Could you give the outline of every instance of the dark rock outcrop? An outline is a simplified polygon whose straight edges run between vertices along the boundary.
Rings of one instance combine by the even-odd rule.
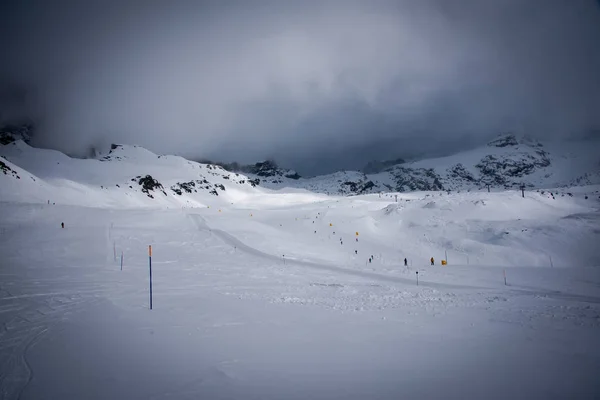
[[[442,191],[444,188],[441,182],[441,178],[433,169],[401,167],[397,166],[389,171],[395,182],[395,190],[399,192],[412,191]]]
[[[20,177],[17,173],[17,172],[12,169],[2,161],[0,159],[0,171],[4,173],[4,175],[8,175],[10,174],[17,179],[20,179]]]
[[[354,194],[352,195],[363,194],[368,192],[376,185],[370,180],[366,182],[362,181],[357,182],[349,181],[341,182],[340,189],[340,194]]]
[[[142,188],[142,192],[146,194],[150,199],[155,197],[149,192],[153,192],[155,190],[160,190],[165,196],[167,195],[162,185],[155,179],[151,175],[147,175],[144,177],[138,176],[138,183]]]
[[[463,164],[459,163],[448,169],[448,176],[453,177],[451,178],[459,179],[470,182],[475,182],[476,180],[474,176],[468,171],[466,169]]]
[[[505,134],[493,140],[488,143],[488,146],[495,147],[500,147],[517,146],[519,143],[515,135],[513,134]]]
[[[21,124],[7,124],[0,127],[0,145],[6,145],[14,142],[17,140],[23,140],[24,142],[29,144],[31,137],[34,132],[34,125],[31,123],[25,123]]]
[[[522,178],[533,173],[538,169],[550,166],[551,162],[546,152],[542,150],[536,150],[534,154],[524,154],[520,159],[514,156],[510,157],[489,155],[484,157],[475,167],[480,171],[481,177],[481,182],[488,184],[503,185],[509,185],[514,184],[516,178]]]

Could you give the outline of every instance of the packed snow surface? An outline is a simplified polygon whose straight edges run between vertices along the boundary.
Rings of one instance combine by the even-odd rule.
[[[212,184],[226,182],[227,189],[214,196],[208,190],[177,195],[154,192],[154,199],[123,184],[149,173],[166,188],[207,171],[186,160],[131,151],[118,160],[73,160],[50,151],[35,158],[19,157],[16,146],[3,162],[11,170],[0,177],[0,395],[4,399],[399,399],[425,398],[520,399],[590,399],[600,397],[600,224],[598,187],[590,186],[555,191],[520,191],[421,192],[351,197],[332,197],[297,189],[273,191],[240,183],[245,177],[214,169],[204,177]],[[149,245],[152,249],[152,311],[149,307]],[[66,167],[52,171],[49,165],[59,162]]]

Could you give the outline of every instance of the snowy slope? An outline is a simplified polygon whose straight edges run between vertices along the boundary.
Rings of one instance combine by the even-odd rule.
[[[595,213],[599,206],[600,195],[598,186],[537,190],[527,189],[525,199],[519,191],[496,192],[478,191],[460,193],[434,192],[392,193],[363,195],[355,205],[353,196],[346,201],[317,192],[328,191],[338,183],[344,195],[357,192],[356,187],[345,183],[368,179],[364,174],[343,172],[315,178],[297,188],[266,189],[242,174],[228,172],[217,166],[192,162],[176,156],[157,155],[137,146],[114,145],[109,154],[93,159],[73,159],[56,151],[33,148],[20,140],[0,147],[0,156],[4,157],[6,173],[0,175],[0,201],[24,203],[46,203],[108,208],[211,208],[215,213],[232,212],[244,220],[254,213],[247,224],[238,225],[238,219],[223,219],[235,223],[224,230],[238,234],[258,249],[273,250],[269,237],[286,238],[295,248],[281,248],[276,252],[312,261],[309,255],[314,254],[320,260],[328,258],[339,261],[339,255],[322,251],[320,245],[335,238],[353,241],[352,232],[369,231],[368,245],[393,260],[405,257],[427,261],[431,254],[447,253],[460,264],[497,265],[505,266],[524,265],[531,266],[548,265],[552,257],[554,265],[600,265],[596,250]],[[325,212],[305,211],[297,213],[292,224],[286,223],[286,228],[262,232],[262,214],[247,210],[294,208],[303,204],[315,204],[314,209],[328,208]],[[366,258],[361,254],[345,254],[342,258],[352,265],[360,267]],[[300,226],[311,234],[303,245],[294,239]],[[436,160],[441,169],[459,160],[457,156]],[[507,145],[495,154],[499,160],[503,154],[516,154]],[[481,153],[471,153],[461,160],[480,160]],[[411,164],[411,168],[422,168],[426,161]]]
[[[0,147],[0,156],[14,169],[23,175],[21,180],[12,174],[0,175],[0,201],[17,199],[29,202],[49,202],[73,205],[119,207],[173,207],[222,205],[238,201],[250,195],[264,192],[253,180],[240,174],[227,172],[218,166],[196,163],[177,156],[156,155],[139,146],[115,145],[109,154],[96,159],[75,159],[53,150],[34,148],[20,140]],[[311,199],[315,197],[311,193],[305,193]]]
[[[48,183],[66,180],[59,198],[72,204],[85,204],[76,199],[90,190],[103,190],[101,197],[107,204],[122,204],[121,197],[126,196],[130,206],[166,204],[177,206],[215,202],[206,193],[221,197],[216,202],[232,202],[263,189],[288,191],[294,189],[330,195],[354,195],[387,192],[480,190],[517,189],[523,184],[529,189],[564,188],[600,184],[600,159],[589,149],[600,146],[600,142],[588,141],[565,143],[540,143],[530,139],[504,135],[483,147],[446,157],[409,162],[392,166],[377,174],[366,174],[356,171],[345,171],[309,178],[299,177],[295,171],[283,169],[269,161],[239,168],[242,172],[229,172],[217,165],[197,163],[176,156],[156,155],[138,146],[114,145],[109,154],[95,159],[74,159],[55,151],[32,148],[22,140],[0,146],[0,155]],[[154,193],[142,193],[139,180],[148,174],[163,186]],[[151,195],[157,201],[149,202],[143,195]]]
[[[354,171],[346,171],[310,178],[290,179],[286,177],[286,170],[273,169],[271,176],[248,175],[260,180],[262,186],[275,189],[286,187],[305,188],[315,192],[331,194],[359,194],[379,192],[402,192],[420,190],[476,190],[488,187],[504,189],[517,188],[522,184],[530,188],[562,187],[600,184],[600,158],[589,149],[600,148],[600,141],[594,140],[565,143],[541,143],[525,137],[519,138],[513,135],[504,135],[491,142],[486,146],[445,157],[404,163],[392,166],[377,174],[366,174]]]
[[[568,188],[526,189],[526,199],[517,191],[489,193],[485,190],[466,191],[453,195],[446,192],[414,192],[410,195],[399,192],[362,196],[356,205],[327,195],[365,193],[375,190],[368,176],[357,172],[340,172],[307,180],[292,179],[300,188],[286,187],[273,191],[258,184],[258,179],[227,171],[218,166],[192,162],[176,156],[156,155],[138,146],[113,145],[109,153],[96,159],[74,159],[56,151],[34,148],[20,140],[0,147],[5,173],[0,174],[0,202],[45,203],[110,208],[167,208],[211,207],[216,212],[223,212],[227,208],[241,211],[243,217],[253,213],[244,211],[268,207],[278,209],[306,204],[327,205],[327,211],[316,220],[310,220],[305,212],[295,216],[314,233],[305,244],[294,249],[279,249],[294,257],[305,257],[312,252],[323,258],[319,245],[324,240],[331,241],[331,231],[324,223],[341,223],[333,217],[350,206],[349,214],[360,212],[359,222],[351,222],[344,216],[343,227],[337,227],[337,238],[341,238],[343,228],[346,241],[349,233],[366,230],[371,233],[372,246],[381,248],[381,254],[401,252],[398,256],[427,260],[429,252],[450,254],[462,264],[473,262],[480,265],[547,265],[552,257],[554,265],[595,265],[600,263],[596,256],[596,235],[592,229],[600,195],[598,186],[585,186]],[[467,165],[479,160],[484,153],[479,150],[443,159],[415,162],[406,167],[394,167],[388,172],[379,175],[382,181],[402,168],[423,169],[432,162],[441,171],[461,160]],[[227,227],[228,233],[244,228],[240,234],[259,249],[265,243],[253,243],[253,238],[286,237],[293,243],[297,231],[269,230],[263,235],[253,235],[264,226],[254,224],[262,219],[256,214],[249,224]],[[498,160],[521,152],[526,160],[531,149],[538,151],[540,144],[516,145],[509,140],[501,143],[494,157]],[[346,261],[360,266],[365,259],[352,254]],[[528,177],[541,179],[543,171],[534,170]],[[448,178],[447,182],[459,184],[459,180]],[[583,226],[572,221],[587,221]],[[324,215],[333,220],[324,221]],[[426,174],[421,179],[432,178]],[[366,199],[368,207],[362,205]]]
[[[0,307],[0,392],[5,399],[69,398],[188,399],[310,399],[484,398],[488,399],[597,398],[600,357],[600,254],[596,248],[600,222],[597,204],[578,196],[553,198],[536,193],[524,199],[513,193],[401,193],[398,204],[374,195],[332,198],[299,204],[293,196],[256,192],[245,204],[223,205],[220,213],[216,208],[156,209],[109,209],[62,205],[0,203]],[[153,311],[149,311],[148,274],[148,245],[152,245]],[[439,266],[447,252],[448,266]],[[427,265],[433,255],[436,266]]]
[[[509,189],[517,187],[522,183],[529,187],[542,188],[579,185],[600,184],[600,159],[589,149],[600,145],[600,142],[549,143],[545,144],[524,138],[519,139],[509,134],[491,142],[485,147],[447,157],[410,163],[407,167],[418,169],[432,168],[439,177],[445,189],[458,190],[479,188],[488,184],[492,187]],[[591,177],[587,180],[577,182],[577,179],[587,174]]]
[[[272,190],[249,183],[249,177],[171,156],[159,156],[135,146],[117,146],[99,159],[78,160],[19,141],[0,147],[0,395],[4,399],[323,399],[476,398],[495,399],[598,398],[600,367],[600,185],[552,189],[519,191],[423,191],[332,197],[306,190],[306,184]],[[370,178],[359,173],[343,172],[311,180],[312,190],[335,190],[337,184]],[[149,310],[149,244],[152,248],[153,310]],[[440,171],[462,158],[434,160]]]

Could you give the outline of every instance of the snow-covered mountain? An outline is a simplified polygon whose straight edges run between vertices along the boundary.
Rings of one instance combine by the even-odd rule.
[[[240,165],[237,163],[214,163],[206,160],[204,163],[214,164],[222,167],[223,169],[234,172],[239,172],[250,175],[254,175],[260,179],[265,179],[272,183],[283,183],[283,178],[296,180],[302,177],[294,170],[281,168],[274,160],[267,160],[249,165]]]
[[[213,203],[229,203],[242,196],[264,190],[257,187],[258,182],[241,174],[228,172],[215,165],[196,163],[177,156],[157,155],[139,146],[113,145],[109,153],[96,159],[76,159],[54,150],[33,148],[20,139],[0,146],[0,169],[5,173],[0,174],[1,200],[11,200],[31,202],[54,202],[73,205],[134,207],[155,206],[204,206]]]
[[[308,178],[301,177],[294,171],[281,168],[271,160],[249,166],[223,165],[236,171],[228,171],[219,165],[193,162],[178,156],[158,155],[138,146],[113,145],[107,154],[88,159],[72,158],[57,151],[30,147],[27,132],[12,133],[3,133],[0,148],[2,200],[21,200],[25,196],[30,202],[53,201],[69,204],[89,205],[88,197],[93,198],[97,206],[126,205],[133,207],[167,205],[181,207],[234,202],[238,199],[267,190],[294,189],[297,196],[318,194],[351,195],[384,192],[481,190],[487,187],[504,189],[517,188],[522,184],[530,188],[551,188],[600,184],[600,164],[596,155],[588,150],[598,143],[588,141],[557,145],[545,145],[530,139],[506,135],[490,142],[487,146],[441,158],[421,160],[389,166],[379,173],[371,174],[355,171],[344,171]]]
[[[519,138],[512,134],[508,134],[499,137],[482,147],[448,156],[409,162],[405,162],[385,167],[381,172],[372,174],[355,171],[342,171],[326,175],[308,178],[287,179],[285,171],[274,170],[273,175],[248,174],[260,180],[260,186],[276,189],[287,187],[305,188],[314,192],[332,194],[360,194],[378,192],[391,192],[457,190],[475,190],[488,187],[506,189],[517,188],[522,184],[529,188],[564,187],[596,184],[600,183],[600,158],[589,149],[600,148],[600,141],[593,140],[565,143],[550,143],[544,144],[526,137]],[[376,165],[386,165],[384,161]]]

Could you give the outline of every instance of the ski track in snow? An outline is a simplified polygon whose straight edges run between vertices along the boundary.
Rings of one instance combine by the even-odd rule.
[[[0,298],[1,303],[19,300],[19,306],[5,311],[1,317],[8,322],[3,322],[3,330],[0,334],[0,390],[3,399],[11,399],[20,398],[22,393],[32,378],[33,372],[27,361],[27,353],[51,328],[66,315],[82,311],[93,302],[99,301],[92,292],[92,297],[82,296],[79,290],[75,293],[43,293],[15,296],[10,295]]]
[[[286,258],[286,265],[294,265],[313,268],[345,275],[350,275],[363,278],[369,281],[375,281],[400,284],[413,287],[417,280],[386,275],[378,273],[350,269],[341,267]],[[220,238],[225,243],[250,255],[278,263],[282,263],[282,258],[259,250],[247,245],[232,235],[222,230],[209,227],[203,217],[198,214],[188,214],[198,229],[209,232]],[[586,296],[570,293],[566,293],[556,290],[546,290],[539,288],[512,284],[507,287],[509,294],[533,296],[586,303],[600,304],[600,297],[594,296]],[[430,282],[419,279],[419,286],[432,289],[437,293],[441,290],[459,290],[463,289],[483,291],[488,291],[493,294],[497,292],[497,288],[480,286],[475,286]],[[283,302],[300,302],[304,304],[304,300],[297,299],[284,299]],[[506,290],[499,292],[506,294]],[[334,284],[325,286],[338,286]]]
[[[364,271],[348,269],[332,265],[321,264],[287,258],[285,263],[289,264],[308,267],[338,273],[355,276],[371,280],[406,284],[407,285],[415,285],[416,280],[390,276]],[[190,216],[196,224],[199,230],[207,230],[221,239],[226,243],[254,256],[270,260],[278,263],[282,262],[282,258],[277,256],[266,253],[249,246],[225,231],[208,227],[204,219],[199,214],[190,214]],[[428,282],[420,280],[419,284],[423,286],[438,289],[485,289],[481,287],[464,285],[457,285]]]

